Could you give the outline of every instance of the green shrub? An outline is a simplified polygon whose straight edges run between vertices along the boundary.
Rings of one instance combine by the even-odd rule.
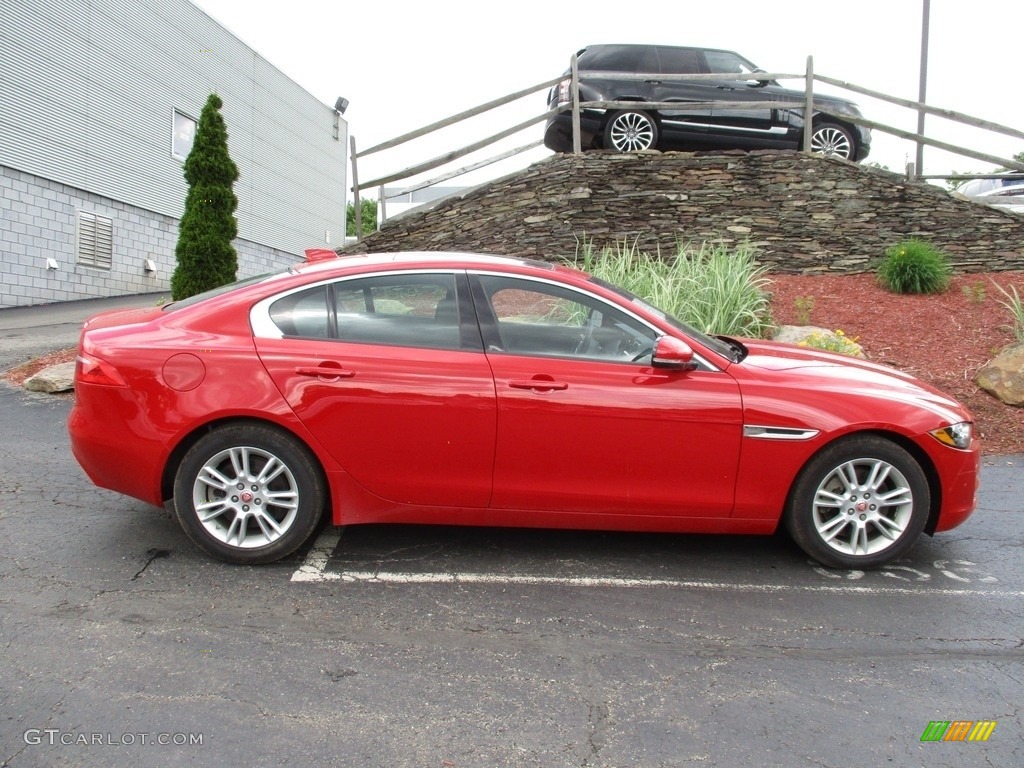
[[[761,337],[771,325],[769,296],[764,289],[768,282],[764,267],[757,265],[752,246],[745,244],[732,248],[724,244],[679,245],[673,258],[665,259],[640,252],[634,243],[622,242],[598,251],[585,241],[578,250],[576,266],[599,278],[623,287],[659,308],[705,333],[752,337]]]
[[[884,260],[878,270],[877,275],[882,285],[892,292],[899,293],[933,294],[945,291],[948,287],[951,270],[945,255],[926,241],[911,239],[900,243],[888,249]]]

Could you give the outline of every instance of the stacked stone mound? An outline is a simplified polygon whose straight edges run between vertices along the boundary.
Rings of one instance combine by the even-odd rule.
[[[957,272],[1024,269],[1024,216],[960,198],[935,185],[908,181],[896,174],[836,159],[786,151],[761,151],[747,153],[633,153],[592,152],[580,155],[556,155],[518,172],[386,222],[382,230],[345,249],[344,253],[404,250],[461,250],[549,260],[571,259],[584,239],[599,247],[625,242],[651,253],[675,254],[678,242],[727,241],[753,243],[762,262],[783,273],[847,273],[871,271],[889,246],[908,237],[926,238],[949,255]]]

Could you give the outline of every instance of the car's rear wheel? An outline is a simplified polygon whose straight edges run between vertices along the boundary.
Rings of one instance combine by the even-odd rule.
[[[834,156],[849,160],[854,160],[855,142],[852,135],[848,129],[838,124],[829,122],[820,122],[813,127],[811,139],[811,151],[828,156]]]
[[[646,111],[630,111],[617,112],[607,123],[604,135],[604,144],[607,149],[611,149],[621,152],[629,152],[646,150],[655,148],[658,140],[658,128],[652,117]]]
[[[174,489],[176,514],[187,536],[203,550],[225,561],[242,564],[257,564],[271,562],[292,553],[308,539],[320,520],[326,496],[322,475],[307,449],[293,437],[276,428],[256,425],[232,425],[219,428],[204,436],[186,453],[176,473]]]
[[[827,566],[855,569],[876,568],[897,558],[912,547],[926,524],[930,507],[930,491],[926,476],[916,459],[903,448],[884,438],[865,435],[845,439],[827,448],[811,460],[798,476],[785,515],[785,524],[791,536],[811,557]]]

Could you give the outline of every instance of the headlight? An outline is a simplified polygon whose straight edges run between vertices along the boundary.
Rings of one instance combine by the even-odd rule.
[[[959,449],[964,450],[968,449],[971,445],[973,437],[973,425],[969,422],[962,422],[931,431],[930,434],[945,445]]]

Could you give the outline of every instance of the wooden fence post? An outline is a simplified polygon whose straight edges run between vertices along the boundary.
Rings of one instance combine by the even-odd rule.
[[[358,178],[356,142],[353,134],[350,139],[353,186],[354,202],[354,224],[355,234],[357,241],[361,241],[362,237],[361,214],[360,194]]]
[[[813,64],[813,56],[808,55],[807,60],[805,78],[805,87],[803,140],[802,144],[804,152],[811,152],[811,147],[813,106],[813,81],[814,77]]]
[[[575,53],[571,59],[571,82],[570,89],[571,93],[572,109],[573,153],[577,155],[581,153],[581,127],[580,123],[578,59]]]

